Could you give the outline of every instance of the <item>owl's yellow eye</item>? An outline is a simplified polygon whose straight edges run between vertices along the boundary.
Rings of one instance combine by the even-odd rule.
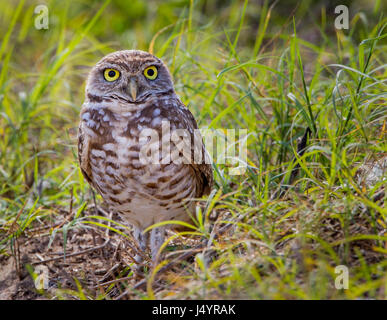
[[[157,68],[154,66],[149,66],[151,67],[147,67],[144,71],[144,73],[145,77],[149,79],[150,80],[155,80],[157,78],[158,72]]]
[[[104,70],[104,76],[105,80],[110,82],[114,81],[118,79],[120,75],[120,72],[117,70],[110,68]]]

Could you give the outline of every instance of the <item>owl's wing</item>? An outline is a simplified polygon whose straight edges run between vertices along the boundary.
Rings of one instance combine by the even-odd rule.
[[[89,160],[90,142],[88,136],[83,133],[82,126],[82,121],[79,126],[78,133],[78,158],[80,166],[81,171],[87,181],[92,185],[93,185],[91,177],[92,177],[91,172],[90,163],[89,165]]]
[[[184,106],[180,109],[182,113],[182,122],[193,130],[190,130],[191,134],[191,139],[194,143],[191,147],[191,163],[189,164],[194,170],[201,181],[199,181],[200,189],[197,196],[200,197],[204,195],[208,195],[210,192],[214,182],[213,175],[213,170],[210,156],[207,151],[204,144],[203,139],[198,129],[196,121],[194,117],[188,108],[182,103],[180,104]],[[195,155],[197,151],[201,159],[194,161]]]
[[[200,154],[202,155],[201,163],[192,162],[191,165],[195,171],[201,174],[202,178],[202,190],[199,195],[200,196],[209,194],[213,185],[213,170],[210,156],[207,151],[203,142],[203,139],[199,131],[195,131],[194,141],[196,141],[198,145],[201,150]],[[192,151],[196,153],[196,150]],[[192,148],[195,149],[195,147]]]
[[[198,165],[193,165],[194,169],[198,170],[202,175],[205,179],[204,180],[202,194],[199,196],[208,195],[210,192],[214,182],[213,179],[213,171],[212,164],[200,164]],[[205,148],[204,151],[206,152]]]

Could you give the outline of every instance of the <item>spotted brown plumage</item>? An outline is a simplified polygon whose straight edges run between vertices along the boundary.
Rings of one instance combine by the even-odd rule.
[[[209,193],[213,182],[212,167],[193,116],[176,95],[168,69],[161,60],[148,53],[135,50],[113,52],[105,57],[90,71],[87,83],[85,100],[80,115],[81,119],[79,127],[78,149],[80,168],[86,180],[99,192],[106,203],[129,223],[134,226],[134,233],[142,250],[146,250],[148,243],[148,233],[142,234],[143,230],[153,224],[167,220],[177,220],[188,221],[190,217],[187,210],[193,213],[195,204],[193,200]],[[174,143],[170,143],[169,153],[163,153],[162,146],[174,139],[174,133],[182,129],[187,138],[184,142],[191,141],[186,150],[192,151],[188,156]],[[164,230],[160,227],[151,230],[150,237],[151,256],[155,257],[158,250],[164,239]],[[159,150],[157,161],[149,163],[143,161],[140,154],[146,145]],[[159,135],[160,140],[143,139],[142,134],[150,128]],[[108,81],[104,74],[105,69],[114,69],[112,76],[119,76],[115,81]],[[169,158],[175,151],[183,161],[175,162]],[[151,66],[152,71],[147,76],[143,71]],[[164,132],[165,123],[169,123],[170,131]],[[151,80],[155,75],[153,70],[157,71],[156,78]]]

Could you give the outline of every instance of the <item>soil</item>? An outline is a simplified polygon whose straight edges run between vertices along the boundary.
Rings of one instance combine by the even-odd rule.
[[[95,297],[98,293],[97,285],[117,278],[127,276],[131,270],[128,266],[132,263],[131,256],[131,251],[124,237],[112,232],[107,235],[102,228],[86,228],[82,224],[67,232],[66,258],[63,258],[64,248],[63,232],[57,232],[51,244],[49,243],[52,236],[52,230],[41,230],[36,234],[22,234],[14,243],[15,248],[19,248],[19,258],[15,259],[10,247],[5,255],[0,255],[0,300],[16,299],[27,300],[61,298],[75,297],[80,292],[79,287],[82,287],[83,294]],[[45,290],[39,292],[36,288],[31,271],[35,270],[36,275],[42,266],[47,266],[48,275]],[[110,292],[111,298],[121,293],[118,284]],[[132,276],[134,284],[139,280],[136,276]]]

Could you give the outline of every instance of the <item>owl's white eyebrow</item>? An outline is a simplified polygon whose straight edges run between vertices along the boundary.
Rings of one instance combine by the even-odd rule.
[[[158,69],[160,68],[162,64],[161,64],[157,62],[151,62],[147,63],[144,63],[142,67],[144,68],[142,69],[145,69],[150,66],[154,66],[158,68]]]
[[[117,64],[109,64],[104,66],[103,67],[101,70],[101,71],[105,71],[104,70],[112,68],[117,70],[120,71],[121,71],[122,68],[123,67]]]
[[[117,69],[118,71],[127,70],[128,70],[128,66],[124,63],[120,63],[112,61],[105,61],[97,65],[97,69],[103,72],[105,70],[111,68]]]

